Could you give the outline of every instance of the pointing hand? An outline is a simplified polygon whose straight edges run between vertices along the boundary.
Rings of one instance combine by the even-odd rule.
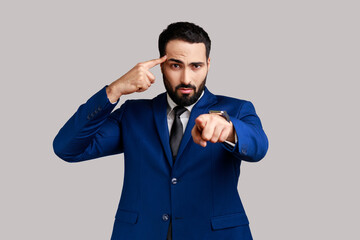
[[[193,141],[203,147],[206,147],[208,141],[212,142],[212,143],[228,141],[234,143],[235,141],[235,131],[232,122],[228,122],[222,117],[216,114],[203,114],[195,119],[195,124],[193,128],[191,133],[193,138]]]

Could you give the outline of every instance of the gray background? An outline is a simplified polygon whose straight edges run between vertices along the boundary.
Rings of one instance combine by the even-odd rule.
[[[182,20],[192,21],[204,27],[212,39],[212,63],[207,85],[212,92],[253,101],[270,141],[270,148],[266,157],[259,163],[243,163],[239,185],[239,191],[251,222],[254,240],[282,239],[359,239],[359,159],[358,155],[360,127],[358,83],[360,58],[359,1],[308,0],[240,1],[213,3],[206,1],[67,1],[2,1],[0,7],[1,42],[0,46],[1,86],[1,170],[0,239],[110,239],[114,217],[121,191],[123,175],[123,157],[118,155],[71,165],[58,159],[52,151],[52,140],[66,120],[94,93],[126,72],[138,62],[157,58],[157,36],[171,22]],[[146,92],[129,96],[133,98],[152,98],[164,90],[159,68],[153,70],[158,82]]]

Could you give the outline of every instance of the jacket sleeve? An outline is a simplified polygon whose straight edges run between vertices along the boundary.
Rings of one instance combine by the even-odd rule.
[[[117,104],[113,104],[108,100],[106,92],[106,87],[105,87],[91,97],[88,101],[80,106],[76,112],[66,123],[60,130],[53,141],[53,148],[56,155],[67,162],[77,162],[114,154],[122,152],[122,146],[120,126],[119,124],[125,104],[115,112],[111,113]]]
[[[238,139],[235,147],[225,146],[228,150],[232,152],[238,159],[253,162],[260,161],[265,155],[268,149],[268,140],[266,135],[264,131],[260,120],[255,111],[254,107],[252,103],[247,100],[242,106],[237,116],[230,116],[230,119],[234,126]]]

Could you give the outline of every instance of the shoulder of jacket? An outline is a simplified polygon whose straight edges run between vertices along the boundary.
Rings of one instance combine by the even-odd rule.
[[[248,100],[240,99],[232,97],[220,95],[215,95],[215,96],[217,99],[218,103],[223,104],[231,103],[234,104],[241,104],[241,105],[247,102],[249,102]]]

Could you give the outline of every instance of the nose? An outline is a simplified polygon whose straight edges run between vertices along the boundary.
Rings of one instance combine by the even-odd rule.
[[[190,75],[187,69],[185,68],[182,73],[181,78],[181,83],[186,85],[190,84],[191,81],[190,76]]]

